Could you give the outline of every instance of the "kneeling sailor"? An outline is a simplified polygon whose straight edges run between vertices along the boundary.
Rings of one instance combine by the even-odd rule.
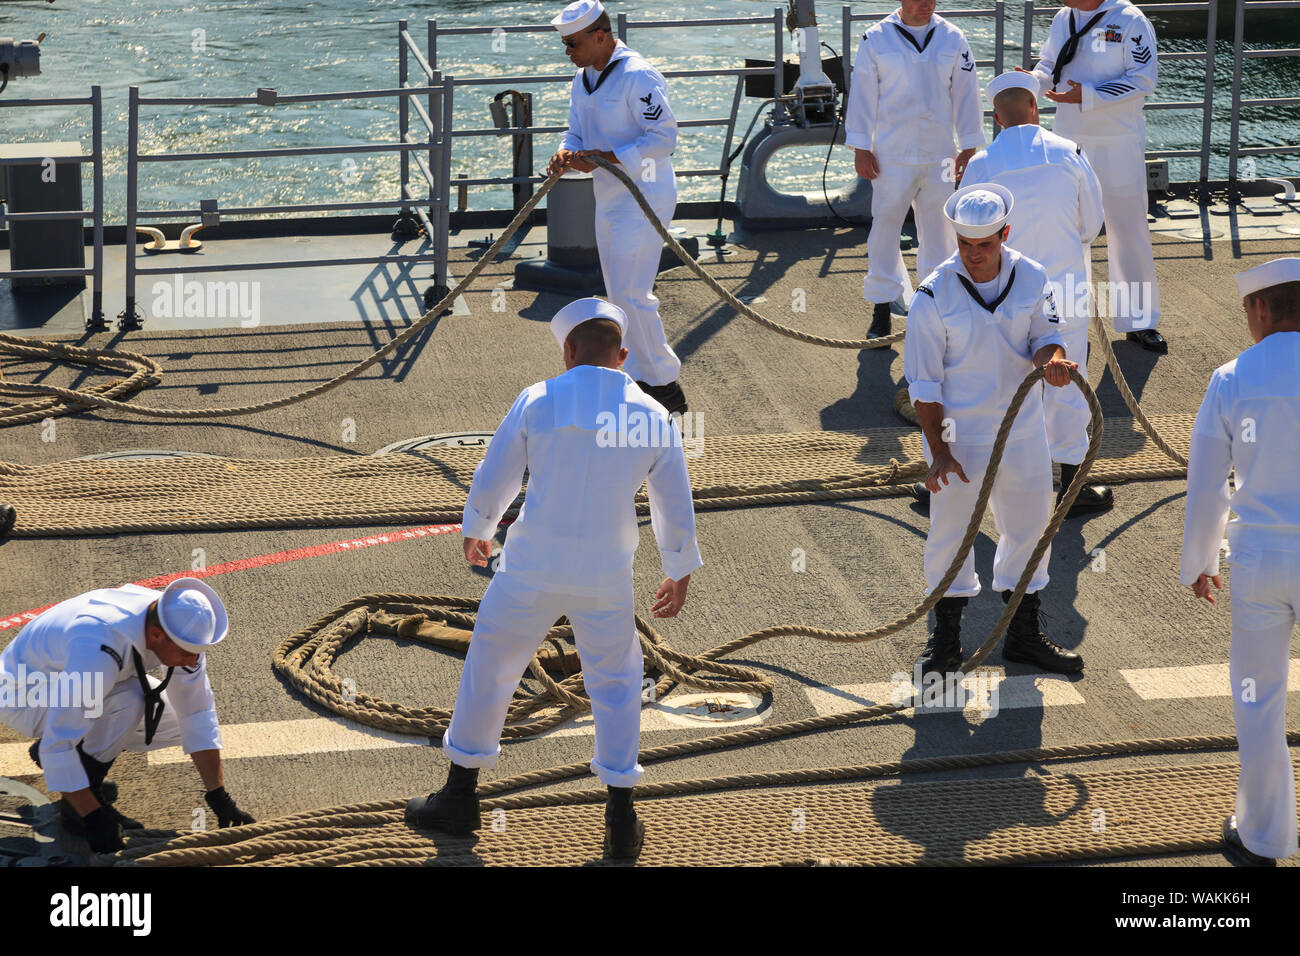
[[[1036,367],[1045,367],[1048,385],[1066,387],[1075,364],[1067,359],[1047,272],[1039,264],[1004,244],[1013,203],[1011,192],[997,184],[979,183],[957,190],[944,207],[957,235],[957,250],[920,285],[909,309],[904,355],[904,371],[923,432],[923,449],[930,468],[925,483],[931,494],[931,522],[923,561],[927,592],[937,586],[956,555],[974,506],[1002,419],[1019,384]],[[1053,499],[1051,462],[1041,397],[1030,394],[1010,432],[989,502],[999,535],[992,584],[1007,602],[1051,516]],[[1003,658],[1063,673],[1076,673],[1084,667],[1081,657],[1052,643],[1039,629],[1039,593],[1048,582],[1049,549],[1044,555],[1010,625]],[[972,553],[935,609],[936,626],[920,662],[923,673],[953,674],[961,666],[960,621],[963,606],[982,589]]]
[[[224,790],[220,757],[221,738],[214,698],[206,672],[205,653],[227,636],[227,614],[219,595],[197,578],[178,578],[161,591],[133,585],[94,590],[54,605],[29,623],[0,655],[0,721],[24,736],[39,738],[29,752],[44,773],[47,787],[63,794],[64,816],[74,830],[82,831],[94,852],[113,852],[123,847],[122,825],[130,822],[112,807],[115,789],[106,778],[111,765],[123,751],[144,752],[179,745],[191,757],[204,784],[206,801],[223,827],[254,822]],[[46,690],[40,699],[16,700],[12,689],[39,684]],[[161,682],[147,673],[160,665],[169,668]]]

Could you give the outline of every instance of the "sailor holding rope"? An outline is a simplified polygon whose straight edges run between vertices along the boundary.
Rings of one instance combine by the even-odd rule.
[[[213,693],[205,669],[206,652],[221,642],[228,630],[227,613],[219,596],[200,580],[186,577],[173,581],[162,591],[131,585],[92,591],[56,604],[31,621],[0,654],[0,721],[24,736],[39,738],[29,751],[51,790],[61,792],[63,815],[71,830],[82,833],[95,852],[113,852],[123,847],[122,826],[139,826],[114,809],[115,786],[105,777],[122,751],[145,752],[178,745],[192,758],[205,787],[205,800],[223,827],[255,822],[227,794],[222,781],[221,738]],[[160,665],[169,669],[161,682],[147,673]]]
[[[1230,681],[1241,766],[1234,813],[1225,820],[1223,834],[1227,854],[1240,862],[1269,866],[1297,852],[1297,809],[1294,778],[1286,731],[1287,684],[1292,630],[1300,613],[1300,441],[1300,258],[1279,258],[1236,275],[1252,346],[1214,372],[1194,423],[1189,454],[1186,511],[1180,579],[1199,598],[1214,602],[1211,584],[1220,589],[1219,552],[1226,527],[1231,577]],[[1235,491],[1228,483],[1235,471]]]
[[[1161,308],[1147,214],[1144,101],[1157,85],[1156,37],[1151,22],[1128,0],[1063,0],[1064,6],[1055,15],[1033,75],[1038,78],[1043,95],[1058,105],[1052,131],[1081,145],[1102,183],[1110,285],[1114,328],[1149,352],[1166,353],[1169,347],[1157,329]]]
[[[605,852],[612,858],[636,858],[645,830],[632,807],[632,789],[644,772],[638,762],[643,659],[635,623],[632,568],[638,537],[634,498],[644,481],[648,492],[651,519],[665,575],[652,608],[655,617],[674,617],[683,607],[691,574],[702,565],[696,540],[692,495],[680,433],[663,406],[645,394],[622,369],[629,352],[620,343],[628,321],[619,307],[592,297],[564,306],[550,322],[567,370],[562,376],[525,388],[496,431],[471,485],[463,522],[465,556],[473,565],[486,565],[498,523],[517,495],[527,467],[527,499],[507,537],[498,569],[481,601],[451,720],[441,745],[452,766],[441,791],[409,802],[405,818],[413,825],[462,834],[482,825],[475,788],[479,768],[495,766],[510,700],[540,641],[561,614],[571,621],[596,726],[592,770],[609,789],[606,813]]]
[[[1014,198],[1004,186],[980,182],[954,192],[944,209],[957,235],[957,250],[919,286],[908,311],[903,368],[923,433],[923,450],[930,467],[925,483],[931,494],[931,526],[926,540],[924,566],[927,593],[936,587],[956,556],[974,507],[1002,419],[1018,386],[1035,367],[1044,367],[1048,386],[1066,387],[1075,364],[1067,359],[1050,281],[1043,267],[1005,244]],[[1052,471],[1041,397],[1030,393],[1012,426],[989,501],[999,536],[994,562],[993,585],[1007,602],[1052,514]],[[1053,672],[1078,673],[1084,665],[1080,656],[1055,644],[1039,631],[1040,592],[1047,584],[1050,549],[1044,554],[1009,627],[1003,655],[1006,660],[1032,664]],[[961,666],[960,622],[963,608],[981,589],[972,551],[935,609],[936,627],[917,665],[922,674],[953,675]]]
[[[901,0],[900,8],[866,30],[855,60],[845,124],[845,144],[854,148],[857,175],[872,181],[872,221],[867,240],[868,273],[864,281],[864,298],[874,306],[868,339],[891,334],[890,305],[902,296],[908,278],[899,246],[902,228],[909,206],[914,212],[918,239],[917,277],[927,276],[950,254],[956,239],[942,210],[968,160],[985,141],[980,93],[971,49],[961,29],[934,13],[937,0]],[[954,156],[954,134],[959,148]]]
[[[1067,354],[1078,359],[1080,371],[1086,376],[1090,311],[1090,261],[1087,247],[1099,234],[1104,218],[1101,186],[1084,151],[1077,144],[1040,127],[1037,104],[1038,84],[1032,74],[1012,71],[995,78],[985,90],[1002,132],[987,148],[975,154],[966,168],[966,177],[972,182],[995,182],[1008,188],[1015,200],[1010,222],[1010,242],[1047,269],[1060,313],[1060,328]],[[1045,418],[1052,460],[1061,464],[1060,501],[1073,479],[1089,448],[1088,426],[1092,416],[1085,398],[1077,386],[1045,390]],[[1072,518],[1105,511],[1113,507],[1113,491],[1105,485],[1084,485],[1067,515]]]
[[[662,253],[662,240],[626,187],[610,171],[597,167],[586,158],[595,155],[624,168],[665,227],[671,222],[678,198],[671,157],[677,142],[677,123],[669,104],[665,80],[645,59],[613,36],[610,19],[599,0],[576,0],[550,22],[561,35],[569,58],[579,69],[572,82],[569,124],[558,150],[547,165],[548,176],[565,167],[592,173],[596,207],[595,231],[606,294],[628,316],[625,343],[629,351],[626,370],[642,389],[674,414],[686,413],[688,403],[678,382],[681,361],[668,344],[653,289]]]

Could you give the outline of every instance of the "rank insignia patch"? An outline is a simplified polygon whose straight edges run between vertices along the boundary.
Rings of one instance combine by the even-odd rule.
[[[651,93],[639,98],[642,103],[646,104],[646,108],[642,114],[645,119],[652,121],[658,120],[662,115],[663,105],[658,105],[650,106],[653,94]]]

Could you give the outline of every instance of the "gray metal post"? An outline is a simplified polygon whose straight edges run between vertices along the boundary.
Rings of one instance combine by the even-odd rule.
[[[103,311],[103,238],[104,198],[102,128],[102,101],[101,86],[95,85],[91,87],[92,93],[93,214],[92,309],[90,318],[86,325],[87,331],[104,331],[108,328]]]
[[[616,28],[618,39],[623,41],[626,45],[627,39],[627,17],[626,13],[620,12],[617,17],[617,26]]]
[[[434,22],[429,20],[429,33],[425,37],[425,51],[432,51],[434,43],[438,43],[438,35],[434,33]],[[435,135],[434,130],[429,130],[429,173],[438,168],[434,164],[434,157],[433,142]],[[439,95],[430,91],[428,103],[425,103],[425,111],[429,113],[429,117],[433,118],[433,101]],[[429,189],[429,203],[433,204],[433,200],[438,198],[430,184]],[[451,186],[447,185],[447,202],[451,203]],[[433,80],[428,80],[429,86],[433,86]],[[430,65],[430,69],[438,69],[434,66]],[[451,113],[447,113],[449,123]],[[447,143],[449,149],[451,144]]]
[[[851,75],[852,65],[849,51],[851,46],[853,33],[851,17],[852,11],[850,5],[844,4],[842,8],[842,49],[841,53],[843,82],[843,91],[846,97],[846,104],[848,93],[851,87]]]
[[[1234,61],[1231,106],[1229,155],[1229,186],[1230,198],[1234,203],[1239,194],[1237,186],[1238,174],[1237,152],[1239,141],[1239,129],[1242,69],[1243,63],[1243,42],[1245,7],[1244,0],[1237,0],[1235,12],[1234,35]]]
[[[138,169],[139,88],[132,85],[129,89],[128,116],[126,222],[125,251],[126,265],[125,306],[123,311],[118,317],[120,330],[125,331],[141,328],[136,306],[136,236]]]
[[[778,98],[774,106],[774,118],[779,118],[782,114],[784,109],[779,99],[783,95],[784,83],[783,59],[784,55],[784,11],[779,7],[774,10],[774,33],[775,37],[774,48],[774,97]]]
[[[453,106],[454,85],[452,77],[446,76],[443,81],[445,85],[443,94],[442,109],[443,120],[442,131],[441,172],[439,187],[439,195],[440,206],[437,225],[439,247],[436,274],[436,284],[449,290],[448,273],[451,189]]]
[[[1025,0],[1024,11],[1022,58],[1021,66],[1028,70],[1032,63],[1033,19],[1034,5],[1033,0]]]
[[[1005,0],[996,0],[995,7],[995,61],[994,65],[995,75],[1000,75],[1004,70],[1005,11]]]
[[[1200,175],[1200,182],[1208,182],[1211,141],[1215,62],[1217,31],[1217,0],[1209,0],[1207,7],[1207,55],[1205,65],[1204,106],[1202,124],[1202,133]]]
[[[398,25],[399,68],[398,87],[403,89],[408,85],[409,69],[406,35],[408,31],[408,20],[401,19]],[[399,131],[398,142],[406,144],[409,128],[409,106],[407,97],[398,95]],[[400,176],[399,199],[406,200],[410,177],[410,154],[404,150],[400,152]],[[411,216],[410,207],[403,204],[399,212],[399,221],[409,220]]]
[[[439,70],[437,58],[437,32],[436,19],[429,19],[427,22],[427,39],[426,59],[431,70],[435,71]]]

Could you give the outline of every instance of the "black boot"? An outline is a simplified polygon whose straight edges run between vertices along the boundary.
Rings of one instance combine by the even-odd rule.
[[[1038,593],[1024,595],[1010,623],[1003,649],[1004,660],[1033,665],[1047,671],[1066,674],[1074,674],[1083,671],[1084,663],[1080,655],[1061,647],[1050,641],[1040,628],[1040,616],[1041,606]],[[1001,591],[1004,604],[1009,602],[1012,591]]]
[[[83,768],[87,775],[92,793],[108,812],[109,816],[125,829],[141,829],[143,824],[120,813],[114,805],[119,795],[117,784],[106,777],[114,761],[102,762],[88,755],[79,743],[76,748]]]
[[[962,611],[968,602],[968,597],[944,597],[939,600],[934,609],[935,627],[918,662],[923,676],[932,673],[947,675],[959,670],[963,660],[960,638],[960,626]]]
[[[641,381],[635,382],[641,390],[664,406],[670,416],[684,414],[689,408],[683,391],[678,381],[659,386],[653,386]]]
[[[917,500],[920,510],[928,516],[930,508],[931,494],[924,482],[915,482],[910,486],[910,490]]]
[[[0,504],[0,541],[3,541],[12,529],[16,521],[16,510],[12,505],[4,504]]]
[[[604,854],[607,859],[624,859],[635,860],[641,852],[646,828],[633,809],[632,789],[609,786],[605,816]]]
[[[1114,504],[1113,490],[1108,486],[1099,484],[1084,484],[1066,516],[1067,520],[1100,513],[1110,510]],[[1079,465],[1061,464],[1061,484],[1056,499],[1058,506],[1076,475]]]
[[[875,303],[873,311],[873,319],[867,335],[868,340],[891,335],[891,303]]]
[[[447,780],[443,788],[423,799],[417,797],[408,802],[405,811],[405,821],[412,826],[461,835],[468,835],[481,827],[481,817],[477,793],[478,769],[462,767],[452,762],[449,769]]]

